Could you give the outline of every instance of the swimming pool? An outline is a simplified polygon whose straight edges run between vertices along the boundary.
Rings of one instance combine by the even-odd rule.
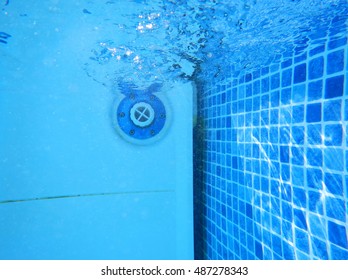
[[[348,259],[348,167],[347,136],[348,106],[347,1],[296,0],[232,1],[205,0],[155,1],[138,0],[104,1],[45,1],[35,4],[12,0],[1,3],[0,53],[3,63],[0,76],[1,104],[0,136],[1,228],[0,240],[5,249],[1,258],[95,258],[157,259],[193,258],[193,229],[194,233],[194,258],[199,259]]]

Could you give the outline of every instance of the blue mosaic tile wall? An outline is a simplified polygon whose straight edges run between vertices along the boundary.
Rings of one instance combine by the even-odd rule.
[[[236,77],[229,77],[222,80],[205,83],[200,90],[199,114],[201,122],[196,130],[196,140],[202,152],[195,155],[202,164],[196,164],[195,170],[196,200],[196,258],[205,259],[348,259],[348,78],[348,60],[347,33],[337,35],[332,31],[320,44],[307,46],[290,55],[286,54],[276,63]]]

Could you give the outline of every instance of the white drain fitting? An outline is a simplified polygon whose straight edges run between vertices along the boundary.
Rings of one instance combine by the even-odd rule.
[[[150,125],[153,121],[155,117],[155,113],[151,105],[147,103],[143,102],[139,102],[134,105],[133,106],[130,111],[130,117],[135,126],[141,127],[145,127]]]

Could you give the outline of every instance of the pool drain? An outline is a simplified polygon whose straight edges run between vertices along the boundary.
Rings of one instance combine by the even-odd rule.
[[[153,121],[155,117],[155,113],[151,105],[147,103],[143,102],[139,102],[134,105],[131,109],[130,113],[130,117],[132,121],[136,126],[143,127],[149,126]]]
[[[122,93],[126,95],[123,99],[116,99],[113,109],[114,127],[125,140],[137,144],[146,144],[151,143],[159,139],[164,133],[168,124],[167,116],[168,116],[167,106],[164,105],[162,96],[160,100],[160,98],[148,91],[138,91],[130,90]]]

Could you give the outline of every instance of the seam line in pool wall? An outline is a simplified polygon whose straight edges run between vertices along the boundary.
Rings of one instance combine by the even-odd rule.
[[[101,196],[122,195],[135,194],[139,194],[160,193],[167,193],[176,192],[173,190],[162,190],[160,191],[143,191],[123,192],[118,192],[104,193],[84,194],[67,195],[53,196],[42,197],[34,198],[22,199],[18,199],[6,200],[0,201],[0,204],[12,203],[25,202],[43,200],[61,199],[72,198],[84,197]]]

